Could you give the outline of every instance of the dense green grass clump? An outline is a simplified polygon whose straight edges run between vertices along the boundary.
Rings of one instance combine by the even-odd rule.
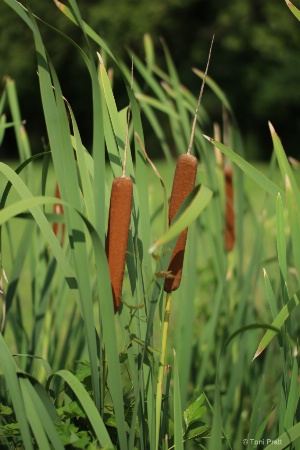
[[[187,152],[197,98],[180,83],[171,57],[164,43],[167,72],[156,66],[151,38],[145,35],[145,62],[133,55],[133,71],[117,61],[105,43],[82,19],[75,1],[70,0],[68,7],[58,2],[57,6],[82,32],[86,42],[85,50],[73,43],[84,60],[91,79],[93,122],[93,147],[86,151],[72,107],[63,96],[55,69],[46,51],[38,25],[39,20],[32,12],[13,0],[4,0],[32,30],[37,53],[38,77],[47,132],[43,152],[32,155],[19,107],[13,80],[5,78],[0,103],[0,146],[7,127],[14,127],[20,159],[16,167],[1,162],[1,204],[0,208],[1,244],[0,423],[0,448],[51,449],[75,448],[138,449],[207,448],[211,450],[233,448],[299,448],[298,367],[300,232],[299,162],[288,160],[274,128],[269,124],[274,148],[273,156],[267,171],[260,171],[243,159],[242,141],[226,96],[208,76],[207,83],[228,113],[221,126],[215,125],[215,139],[203,135],[201,129],[208,129],[210,121],[202,108],[197,119],[193,150],[199,162],[195,188],[189,183],[188,192],[181,197],[170,220],[169,201],[175,163],[173,157]],[[114,308],[111,274],[114,268],[108,259],[107,232],[112,179],[125,178],[130,184],[130,220],[122,294]],[[167,288],[174,276],[170,261],[178,238],[189,228],[186,250],[179,289]],[[129,105],[119,111],[108,70],[111,64],[122,74]],[[146,121],[162,153],[162,161],[154,165],[143,133]],[[122,222],[122,202],[110,219]],[[11,122],[6,122],[5,109],[10,110]],[[99,59],[93,49],[94,42],[100,50]],[[197,69],[195,74],[203,79],[204,73]],[[119,273],[123,276],[123,261]]]

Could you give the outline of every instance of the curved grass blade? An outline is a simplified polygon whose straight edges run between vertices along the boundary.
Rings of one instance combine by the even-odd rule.
[[[270,280],[267,273],[265,269],[263,269],[264,275],[265,284],[266,288],[267,295],[270,307],[273,320],[275,319],[278,314],[278,310],[275,296],[271,285]]]
[[[154,244],[149,250],[150,253],[153,253],[158,247],[171,241],[177,236],[195,220],[202,212],[206,208],[209,203],[211,199],[213,194],[211,190],[204,186],[197,186],[188,197],[185,201],[175,217],[174,222],[163,236],[157,240]]]
[[[297,423],[297,424],[288,429],[288,430],[277,438],[273,440],[269,439],[266,440],[266,444],[270,444],[264,449],[267,450],[282,450],[286,449],[289,445],[290,444],[300,437],[300,423]],[[270,443],[268,442],[271,441]]]
[[[296,416],[296,412],[298,404],[299,399],[298,390],[298,366],[297,359],[295,358],[293,363],[292,374],[290,381],[290,385],[288,398],[285,417],[284,422],[284,428],[285,430],[292,426],[294,422]]]
[[[101,447],[108,449],[113,449],[113,445],[111,441],[110,437],[101,417],[94,403],[90,397],[88,393],[80,381],[70,372],[66,370],[61,370],[53,374],[49,379],[49,384],[54,377],[59,377],[63,379],[70,387],[80,402],[94,431],[95,435],[99,441]]]
[[[74,277],[74,273],[61,248],[60,244],[42,210],[38,205],[44,203],[46,197],[34,197],[19,176],[15,172],[15,171],[5,164],[0,162],[0,172],[2,172],[12,184],[23,200],[1,210],[0,213],[0,224],[1,224],[18,214],[28,209],[29,209],[41,230],[41,231],[52,250],[71,289],[77,288],[77,284]],[[54,203],[54,199],[57,204],[58,199],[53,197],[48,203]]]
[[[236,164],[250,177],[259,185],[266,191],[272,195],[277,197],[279,192],[283,200],[285,200],[285,194],[283,190],[277,185],[271,181],[253,166],[247,162],[233,151],[224,145],[218,142],[214,139],[204,135],[205,138],[209,141],[223,153],[232,161]]]
[[[285,0],[287,5],[288,6],[290,10],[296,18],[300,21],[300,10],[289,0]]]
[[[297,293],[292,296],[292,297],[282,309],[272,323],[269,330],[266,332],[264,336],[260,342],[256,352],[253,358],[254,359],[260,355],[271,341],[276,335],[280,330],[282,326],[290,316],[294,308],[299,305],[299,300],[297,294],[300,295]]]
[[[13,406],[20,429],[25,448],[29,450],[33,450],[32,440],[29,425],[27,418],[24,399],[20,386],[17,374],[17,368],[14,360],[7,346],[1,333],[0,334],[0,366],[4,374],[8,390],[9,391]]]
[[[178,111],[181,121],[182,130],[185,137],[186,147],[186,151],[190,140],[190,132],[191,126],[188,113],[185,107],[183,98],[182,93],[180,89],[180,81],[173,61],[171,55],[165,42],[162,40],[163,47],[168,68],[170,76],[170,80],[175,92],[175,98]],[[181,152],[184,152],[183,148]]]
[[[47,450],[52,450],[48,439],[45,426],[47,426],[47,431],[49,432],[50,436],[54,438],[54,441],[57,446],[56,449],[62,449],[63,447],[51,420],[50,421],[49,417],[46,420],[47,414],[44,408],[40,401],[35,405],[37,398],[36,394],[32,388],[29,384],[25,382],[29,380],[20,379],[20,384],[26,410],[26,414],[29,422],[38,447]],[[44,422],[44,427],[42,422]]]

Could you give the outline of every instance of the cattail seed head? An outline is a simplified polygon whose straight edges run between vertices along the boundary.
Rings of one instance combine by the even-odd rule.
[[[133,183],[130,177],[122,176],[114,179],[112,185],[109,214],[108,229],[106,244],[106,251],[108,262],[111,282],[114,306],[114,311],[116,312],[120,306],[124,273],[129,231],[132,202]]]
[[[189,154],[182,154],[178,159],[176,167],[170,201],[169,212],[169,224],[170,226],[179,209],[187,197],[192,191],[195,185],[198,161],[196,157]],[[165,278],[164,288],[165,292],[169,293],[175,290],[180,286],[186,241],[188,228],[180,233],[171,257],[168,269],[172,274],[174,278]]]
[[[235,226],[234,203],[234,196],[232,174],[232,168],[228,166],[224,168],[225,186],[225,247],[227,251],[231,251],[233,249],[235,240]]]

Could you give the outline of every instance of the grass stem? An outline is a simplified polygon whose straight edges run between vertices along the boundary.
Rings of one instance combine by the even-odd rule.
[[[160,432],[160,422],[162,399],[162,394],[163,382],[165,367],[166,350],[169,325],[169,321],[171,305],[171,300],[172,292],[167,293],[165,309],[164,318],[163,329],[161,350],[161,354],[159,366],[159,370],[157,383],[156,402],[156,449],[158,449]]]

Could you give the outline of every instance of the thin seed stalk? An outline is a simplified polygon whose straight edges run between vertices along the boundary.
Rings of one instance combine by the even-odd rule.
[[[156,449],[158,449],[159,442],[160,426],[160,422],[162,399],[162,393],[165,364],[166,353],[167,339],[169,326],[169,322],[171,303],[171,298],[172,292],[167,293],[165,309],[164,318],[163,330],[162,337],[161,354],[159,366],[159,370],[157,383],[156,400]]]

